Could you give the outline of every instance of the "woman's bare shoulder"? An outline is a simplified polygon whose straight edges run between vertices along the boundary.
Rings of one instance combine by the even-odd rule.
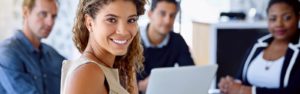
[[[69,84],[70,84],[66,91],[70,93],[67,94],[93,94],[102,92],[106,92],[106,89],[104,84],[105,78],[104,74],[100,67],[97,64],[93,63],[87,63],[80,66],[75,70],[74,71],[70,79]]]

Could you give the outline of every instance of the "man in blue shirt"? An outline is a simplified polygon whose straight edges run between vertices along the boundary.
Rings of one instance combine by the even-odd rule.
[[[175,1],[177,0],[152,0],[151,9],[148,13],[148,16],[150,20],[150,23],[146,26],[141,27],[140,29],[142,41],[143,42],[145,62],[144,63],[144,70],[141,74],[137,74],[138,85],[139,89],[141,92],[145,92],[148,84],[148,80],[150,73],[153,68],[164,67],[172,67],[176,64],[180,65],[178,66],[194,65],[193,59],[191,57],[188,46],[187,45],[181,35],[173,32],[173,26],[175,19],[177,13],[179,9],[179,4]]]
[[[56,0],[24,0],[23,7],[23,30],[18,31],[11,37],[5,40],[0,43],[0,94],[60,94],[60,79],[62,62],[64,59],[64,57],[57,53],[54,49],[47,45],[43,43],[42,44],[40,39],[47,38],[53,27],[57,13],[57,4]]]

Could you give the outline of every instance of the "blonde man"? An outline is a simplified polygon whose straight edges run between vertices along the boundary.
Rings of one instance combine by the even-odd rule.
[[[41,43],[41,39],[47,38],[51,31],[54,24],[57,13],[57,2],[54,0],[24,0],[23,7],[23,29],[18,31],[11,37],[5,40],[0,43],[0,76],[1,74],[0,81],[0,94],[59,94],[60,88],[60,76],[61,62],[63,61],[64,57],[60,55],[51,47],[45,44]]]

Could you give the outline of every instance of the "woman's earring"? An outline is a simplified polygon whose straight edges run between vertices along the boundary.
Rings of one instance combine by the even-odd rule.
[[[88,30],[89,32],[93,32],[89,27]]]

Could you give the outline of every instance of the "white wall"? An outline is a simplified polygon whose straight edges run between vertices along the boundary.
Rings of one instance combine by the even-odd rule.
[[[231,0],[230,4],[231,4],[230,10],[234,12],[241,12],[248,13],[251,8],[255,8],[258,14],[262,15],[265,19],[266,17],[266,10],[269,0]]]
[[[14,29],[22,27],[21,26],[21,22],[22,24],[21,17],[22,19],[21,12],[21,7],[18,6],[21,6],[21,0],[0,0],[0,41],[6,38],[11,35],[12,35]]]
[[[193,32],[192,21],[202,22],[209,23],[214,23],[218,22],[220,12],[225,11],[229,11],[230,9],[230,0],[182,0],[181,4],[182,12],[182,23],[181,25],[182,29],[180,32],[180,33],[183,37],[187,43],[190,47],[192,50],[193,44],[192,39],[194,38],[192,36]],[[176,28],[176,25],[175,26]]]

